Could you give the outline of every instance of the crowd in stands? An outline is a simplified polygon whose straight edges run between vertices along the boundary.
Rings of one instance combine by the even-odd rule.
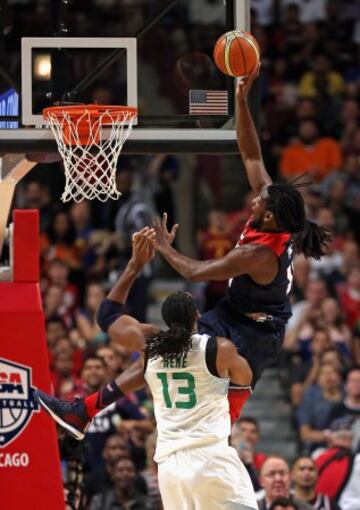
[[[303,188],[309,218],[333,231],[334,239],[328,254],[320,261],[295,257],[292,292],[293,312],[286,334],[282,364],[282,376],[293,411],[293,422],[298,434],[299,457],[291,465],[277,451],[267,456],[257,450],[261,424],[250,417],[243,417],[233,427],[232,442],[248,469],[259,498],[260,510],[339,510],[358,510],[360,498],[360,127],[360,8],[358,2],[350,0],[252,0],[252,32],[260,43],[262,54],[260,82],[262,117],[260,129],[266,166],[274,178],[292,180],[306,174],[302,179],[312,184]],[[60,398],[80,397],[92,393],[125,369],[136,359],[136,355],[113,342],[100,330],[95,319],[98,306],[120,273],[130,255],[132,233],[150,222],[154,214],[169,213],[171,225],[177,217],[172,186],[182,168],[177,157],[160,155],[121,160],[117,174],[117,185],[123,196],[117,201],[104,204],[85,201],[61,207],[55,190],[41,179],[30,177],[23,189],[23,201],[26,208],[39,208],[41,217],[41,279],[51,375],[55,395]],[[162,509],[153,457],[156,433],[151,397],[145,389],[121,399],[94,419],[83,445],[76,447],[61,436],[61,447],[66,494],[71,494],[76,508],[80,499],[88,510]],[[244,194],[237,210],[229,210],[218,189],[208,216],[208,225],[197,233],[198,257],[205,258],[221,257],[233,247],[250,213],[252,193]],[[137,280],[128,299],[128,311],[142,321],[146,320],[149,301],[149,282],[158,275],[156,267],[148,266]],[[104,19],[122,4],[127,14],[126,20],[137,26],[151,7],[151,2],[93,1],[89,5],[89,14],[100,8]],[[200,31],[204,11],[212,22],[216,21],[220,0],[195,0],[189,12],[184,8],[180,13]],[[202,289],[199,301],[202,309],[210,309],[225,292],[227,282],[210,282]],[[80,480],[81,491],[74,494],[74,465],[84,465]],[[92,24],[83,13],[77,36]],[[223,158],[218,156],[210,163],[221,168]],[[182,44],[181,27],[177,27],[176,42]],[[199,158],[199,172],[205,163],[209,159]],[[169,14],[168,27],[174,21]]]

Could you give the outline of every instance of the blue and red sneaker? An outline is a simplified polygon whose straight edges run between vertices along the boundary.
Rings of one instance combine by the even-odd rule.
[[[77,398],[70,400],[63,400],[57,399],[37,389],[34,393],[34,398],[55,421],[69,432],[75,438],[80,441],[83,439],[87,430],[90,425],[91,421],[87,414],[83,399]]]

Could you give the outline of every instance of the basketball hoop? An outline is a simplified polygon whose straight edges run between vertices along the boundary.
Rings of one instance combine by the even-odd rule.
[[[137,116],[137,108],[133,107],[89,104],[85,105],[57,106],[44,109],[43,113],[44,119],[48,121],[57,142],[59,151],[64,161],[65,173],[65,188],[61,198],[64,203],[72,199],[78,202],[85,198],[90,199],[97,198],[104,203],[108,198],[117,199],[121,195],[116,188],[116,164],[124,143],[130,135],[134,122]],[[103,127],[108,128],[106,137],[102,137]]]

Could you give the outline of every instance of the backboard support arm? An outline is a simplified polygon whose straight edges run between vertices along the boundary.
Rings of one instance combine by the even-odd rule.
[[[5,237],[6,229],[12,202],[16,186],[19,181],[28,174],[37,163],[34,161],[30,161],[24,157],[10,170],[10,171],[4,179],[0,183],[0,258],[1,256]]]

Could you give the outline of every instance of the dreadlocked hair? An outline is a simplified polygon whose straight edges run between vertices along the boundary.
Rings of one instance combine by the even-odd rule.
[[[145,349],[145,355],[148,360],[160,357],[166,362],[174,361],[187,356],[192,344],[192,339],[191,339],[194,323],[196,319],[197,310],[195,302],[191,295],[185,292],[177,292],[168,296],[164,302],[161,309],[162,317],[169,329],[165,331],[161,331],[148,339]]]
[[[291,243],[296,253],[303,253],[307,259],[309,257],[319,260],[327,252],[328,246],[332,239],[332,233],[327,229],[320,226],[313,222],[306,219],[305,206],[304,200],[299,188],[309,185],[309,182],[297,182],[296,178],[294,181],[287,183],[281,183],[271,184],[268,188],[267,209],[273,213],[276,221],[281,230],[291,233],[293,235]]]

